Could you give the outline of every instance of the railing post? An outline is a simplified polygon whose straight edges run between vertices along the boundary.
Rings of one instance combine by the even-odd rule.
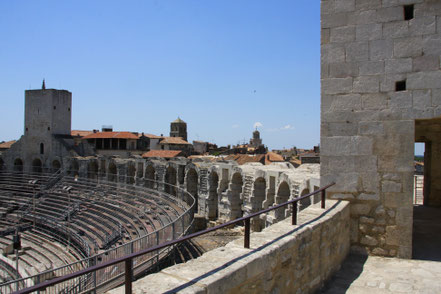
[[[292,203],[292,225],[297,225],[297,211],[298,201],[294,201],[296,202]]]
[[[321,195],[321,208],[324,209],[325,209],[325,204],[326,194],[326,190],[322,190]]]
[[[132,292],[132,287],[133,273],[132,262],[132,258],[125,260],[125,293],[127,294],[131,294]]]
[[[244,220],[245,224],[244,241],[244,248],[250,248],[250,218],[248,218]]]

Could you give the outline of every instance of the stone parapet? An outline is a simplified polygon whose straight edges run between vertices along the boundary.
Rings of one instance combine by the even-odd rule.
[[[133,283],[133,293],[254,293],[258,292],[273,293],[312,293],[321,287],[326,280],[340,267],[350,248],[349,239],[350,230],[349,225],[350,213],[348,201],[327,200],[326,204],[328,208],[324,211],[317,205],[311,206],[300,212],[297,226],[292,226],[288,218],[265,229],[261,232],[251,233],[251,240],[250,249],[243,248],[243,239],[239,239],[230,243],[225,246],[208,252],[194,260],[167,268],[156,274],[152,274]],[[113,294],[124,293],[124,286],[107,292]]]

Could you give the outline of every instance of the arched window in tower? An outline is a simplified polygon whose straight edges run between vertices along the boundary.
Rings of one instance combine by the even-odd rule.
[[[42,143],[40,143],[40,154],[44,154],[44,144]]]

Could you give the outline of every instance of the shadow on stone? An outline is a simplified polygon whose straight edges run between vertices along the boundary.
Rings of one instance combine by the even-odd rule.
[[[413,259],[437,261],[441,261],[441,220],[441,207],[431,207],[420,205],[414,206],[413,229],[413,249],[412,251]]]
[[[316,292],[316,294],[336,294],[345,293],[351,285],[361,274],[363,270],[364,265],[368,257],[365,255],[350,254],[345,260],[342,265],[340,270],[335,274],[331,278],[328,282],[326,282],[324,287]]]

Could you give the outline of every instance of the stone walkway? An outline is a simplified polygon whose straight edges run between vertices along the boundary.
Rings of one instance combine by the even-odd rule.
[[[336,294],[344,293],[353,294],[362,294],[367,293],[371,294],[394,293],[415,293],[428,294],[441,293],[441,262],[417,260],[410,260],[367,256],[350,255],[343,264],[341,269],[324,288],[317,293]]]

